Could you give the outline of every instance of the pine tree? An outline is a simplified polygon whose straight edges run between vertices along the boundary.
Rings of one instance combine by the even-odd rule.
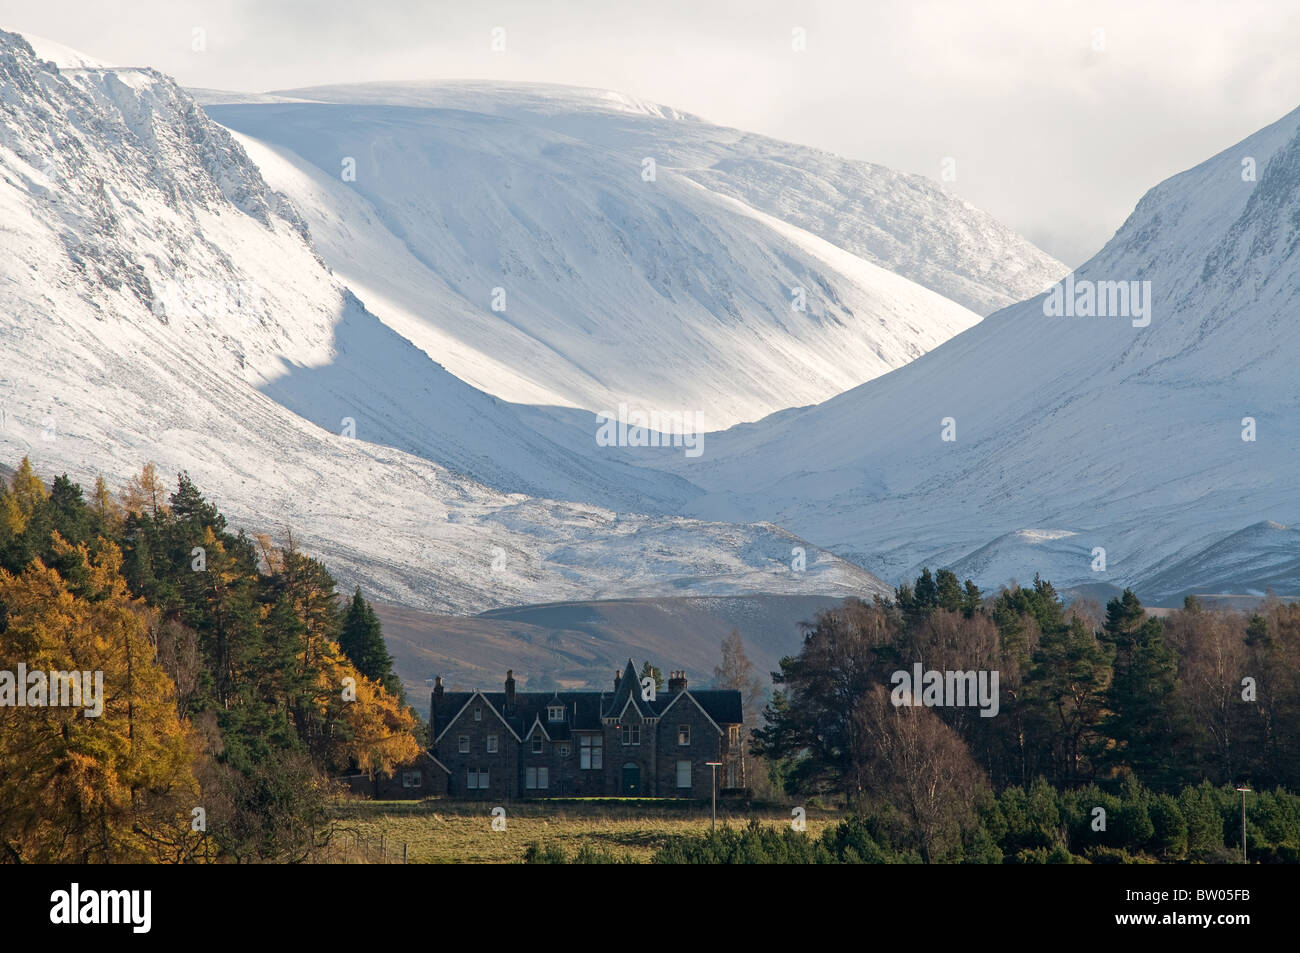
[[[1116,742],[1109,759],[1115,766],[1128,766],[1147,784],[1164,784],[1176,779],[1179,771],[1168,755],[1182,736],[1177,696],[1177,660],[1163,639],[1163,623],[1157,618],[1147,618],[1140,602],[1130,589],[1108,603],[1102,638],[1114,651],[1114,672],[1108,698],[1111,714],[1105,721],[1105,733]]]
[[[653,677],[656,688],[656,692],[662,691],[664,681],[662,673],[660,669],[652,664],[647,659],[643,664],[639,673],[639,677],[642,681],[647,677]]]
[[[392,670],[393,661],[382,634],[382,627],[371,605],[364,601],[358,586],[345,612],[338,643],[345,655],[358,670],[368,678],[384,686],[390,693],[404,701],[404,694],[399,680]]]
[[[1076,617],[1068,623],[1043,632],[1034,656],[1034,663],[1026,683],[1026,694],[1035,735],[1041,738],[1041,746],[1049,756],[1050,780],[1054,783],[1074,784],[1093,775],[1095,765],[1093,759],[1101,747],[1100,726],[1106,714],[1107,691],[1111,676],[1111,661],[1106,650],[1082,620]]]
[[[86,505],[80,485],[72,482],[65,473],[54,480],[47,503],[50,513],[50,521],[53,529],[58,531],[63,538],[74,545],[89,541],[91,534],[91,521],[89,509]]]
[[[961,611],[963,605],[963,595],[961,585],[957,577],[950,569],[940,569],[936,576],[936,603],[938,607],[953,612]]]

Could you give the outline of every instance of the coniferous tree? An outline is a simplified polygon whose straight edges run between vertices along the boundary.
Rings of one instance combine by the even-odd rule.
[[[1169,785],[1183,772],[1168,755],[1183,736],[1177,696],[1177,661],[1163,638],[1163,622],[1155,618],[1147,618],[1140,602],[1131,590],[1126,589],[1123,594],[1109,602],[1102,637],[1114,652],[1114,671],[1108,697],[1111,714],[1105,722],[1106,733],[1116,742],[1109,756],[1113,765],[1131,768],[1138,778],[1150,785]]]
[[[382,627],[371,605],[364,600],[358,586],[345,611],[339,638],[339,645],[345,655],[360,672],[368,678],[385,686],[391,694],[404,701],[404,695],[400,681],[392,670],[393,660],[387,648],[382,632]]]
[[[648,677],[653,678],[654,680],[656,692],[662,691],[664,683],[664,679],[661,670],[647,660],[644,661],[639,673],[639,679],[643,680]]]
[[[936,587],[936,604],[939,608],[953,612],[961,611],[963,604],[963,592],[957,577],[950,569],[940,569],[936,575],[935,581]]]
[[[1103,744],[1100,727],[1106,715],[1107,692],[1111,676],[1111,660],[1106,650],[1082,619],[1074,617],[1068,623],[1043,631],[1026,684],[1026,701],[1033,730],[1048,757],[1045,774],[1052,783],[1072,785],[1092,777],[1096,767],[1095,760]]]

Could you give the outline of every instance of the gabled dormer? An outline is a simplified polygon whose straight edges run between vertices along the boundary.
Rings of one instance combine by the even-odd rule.
[[[563,701],[559,699],[558,692],[547,702],[544,720],[545,724],[552,725],[567,724],[567,708]]]

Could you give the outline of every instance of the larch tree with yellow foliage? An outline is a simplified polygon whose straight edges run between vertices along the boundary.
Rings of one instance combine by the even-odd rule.
[[[78,706],[0,707],[0,849],[15,862],[115,862],[178,861],[190,857],[200,836],[191,830],[192,809],[200,804],[192,767],[195,751],[188,725],[177,717],[173,684],[157,663],[142,617],[143,606],[131,598],[120,573],[121,553],[110,543],[93,556],[85,546],[72,547],[56,535],[52,543],[57,552],[84,565],[89,596],[74,596],[59,573],[36,560],[19,575],[0,569],[0,671],[91,673],[83,688],[102,673],[102,696],[95,701],[87,690]],[[87,714],[89,701],[102,708],[98,715]]]

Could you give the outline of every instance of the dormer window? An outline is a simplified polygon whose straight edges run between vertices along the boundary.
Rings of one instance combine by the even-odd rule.
[[[565,710],[563,705],[552,705],[548,707],[548,721],[553,722],[560,722],[564,720],[564,714]]]

